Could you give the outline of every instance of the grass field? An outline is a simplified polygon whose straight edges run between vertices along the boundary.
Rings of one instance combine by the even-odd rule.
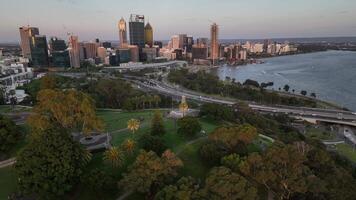
[[[0,199],[3,200],[8,199],[7,196],[14,192],[16,192],[17,186],[17,180],[16,175],[13,168],[11,167],[7,167],[5,168],[1,168],[0,171]]]
[[[311,127],[306,129],[306,135],[311,138],[321,140],[331,140],[335,138],[336,136],[335,134],[329,131],[326,131],[316,128]]]
[[[356,149],[352,148],[350,145],[346,144],[339,144],[337,145],[336,146],[337,150],[340,154],[344,156],[353,162],[356,163]]]

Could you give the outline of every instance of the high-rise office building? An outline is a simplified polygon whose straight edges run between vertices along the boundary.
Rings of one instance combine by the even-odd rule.
[[[65,41],[60,39],[56,37],[51,37],[49,41],[49,45],[50,49],[51,52],[56,51],[63,51],[67,49],[67,47]]]
[[[107,57],[107,52],[106,48],[102,47],[98,47],[97,50],[98,57],[99,57],[101,62],[103,63],[104,62],[106,57]]]
[[[119,34],[119,39],[120,45],[118,45],[122,48],[128,45],[127,40],[127,30],[126,21],[122,18],[121,18],[118,24]]]
[[[23,26],[24,27],[20,27],[19,29],[21,40],[21,44],[22,56],[26,58],[31,58],[31,52],[30,41],[31,37],[36,36],[34,35],[39,35],[39,29],[35,27]]]
[[[185,34],[180,34],[178,35],[179,39],[179,48],[183,49],[187,41],[187,35]]]
[[[112,47],[111,42],[103,42],[102,45],[102,47],[107,48],[111,48]]]
[[[31,61],[34,67],[48,67],[49,65],[48,53],[48,49],[46,37],[47,36],[35,35],[30,38],[30,45],[31,57]]]
[[[210,56],[213,61],[213,64],[219,57],[219,51],[218,34],[218,25],[215,23],[214,22],[211,26],[211,54]]]
[[[173,50],[175,49],[179,49],[179,36],[177,35],[175,35],[171,37],[171,46]]]
[[[153,45],[153,29],[149,22],[148,22],[145,27],[144,30],[145,40],[145,44],[149,46],[150,47],[154,46]]]
[[[69,37],[69,47],[70,63],[71,67],[78,68],[80,67],[80,63],[81,45],[79,43],[78,37],[73,35]]]
[[[88,43],[84,43],[84,44],[86,59],[93,58],[91,59],[95,59],[97,54],[97,44],[93,42],[86,42]]]
[[[144,48],[145,44],[144,23],[144,16],[142,15],[131,14],[129,24],[129,25],[130,45],[137,45],[140,49]]]
[[[130,51],[130,58],[132,62],[138,62],[139,60],[139,50],[138,46],[134,45],[128,45],[128,47]]]
[[[187,52],[191,53],[190,52],[192,51],[192,47],[194,44],[194,40],[192,36],[188,36],[187,38],[186,36],[186,40],[184,48],[186,51]]]
[[[49,42],[51,56],[50,59],[50,66],[57,67],[70,67],[70,62],[69,53],[67,49],[67,46],[64,40],[59,39],[55,37],[52,37]]]
[[[207,46],[208,44],[208,38],[197,38],[197,46]]]

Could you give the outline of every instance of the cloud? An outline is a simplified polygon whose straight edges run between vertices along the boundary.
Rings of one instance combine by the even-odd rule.
[[[342,10],[344,11],[340,11],[335,14],[338,14],[343,15],[344,14],[348,14],[350,12],[347,10]]]

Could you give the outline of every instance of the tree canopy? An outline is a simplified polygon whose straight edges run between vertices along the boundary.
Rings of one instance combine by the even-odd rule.
[[[63,128],[52,128],[45,130],[45,134],[39,134],[40,137],[32,138],[29,144],[24,147],[17,156],[17,160],[15,167],[18,177],[19,190],[23,193],[29,195],[33,195],[41,199],[56,199],[62,196],[73,187],[79,177],[82,173],[84,167],[90,158],[88,153],[81,147],[79,143],[75,142],[69,134]]]
[[[161,156],[157,156],[157,154],[151,151],[147,152],[142,150],[137,157],[134,163],[128,168],[128,172],[124,174],[122,179],[120,180],[119,185],[127,190],[134,190],[138,192],[146,194],[149,193],[153,193],[167,181],[167,179],[171,179],[177,176],[177,170],[184,165],[181,160],[173,153],[169,150],[167,150]]]
[[[62,91],[58,90],[44,89],[39,92],[37,98],[38,103],[36,105],[33,109],[33,113],[28,117],[28,123],[32,129],[42,131],[47,129],[53,126],[59,126],[63,128],[72,130],[76,131],[80,131],[87,135],[94,131],[101,131],[103,127],[102,121],[96,116],[95,109],[95,105],[93,100],[87,95],[81,92],[74,90],[70,90]]]
[[[15,123],[11,120],[4,116],[0,115],[0,156],[10,150],[12,146],[16,144],[19,141],[17,141],[20,136],[20,132]]]

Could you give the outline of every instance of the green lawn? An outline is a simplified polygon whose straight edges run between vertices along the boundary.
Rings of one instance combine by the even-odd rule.
[[[105,130],[112,133],[113,138],[111,143],[115,146],[120,146],[126,139],[131,138],[137,141],[142,134],[149,132],[151,119],[153,115],[154,111],[126,112],[104,111],[98,111],[98,116],[105,122]],[[174,120],[165,118],[164,123],[166,130],[166,134],[162,137],[168,147],[175,152],[180,152],[178,156],[184,161],[184,168],[180,171],[184,175],[188,175],[201,178],[205,175],[208,169],[201,161],[199,158],[198,151],[201,145],[205,141],[204,135],[198,135],[194,138],[185,138],[175,132],[177,128]],[[122,173],[126,171],[127,166],[133,162],[138,152],[138,148],[132,156],[126,158],[126,165],[118,169],[113,169],[103,161],[103,152],[94,153],[91,161],[86,170],[87,171],[97,168],[101,169],[112,175],[118,180],[120,179]],[[103,193],[98,193],[90,190],[80,183],[67,197],[69,199],[81,199],[85,200],[104,199],[114,199],[119,195],[117,191]],[[6,199],[9,194],[15,191],[17,186],[16,181],[16,176],[12,168],[0,169],[0,199]],[[140,128],[135,134],[128,130],[118,132],[116,130],[125,129],[127,125],[127,121],[133,118],[143,118]],[[218,126],[216,123],[202,119],[200,120],[203,129],[206,133],[210,133],[212,131]],[[26,143],[25,138],[11,151],[11,155],[15,155]],[[6,107],[0,107],[0,110],[6,110]],[[196,141],[187,145],[192,140]],[[130,196],[128,199],[134,198],[134,196]],[[198,138],[203,137],[202,140]]]
[[[184,166],[181,172],[182,176],[191,176],[197,178],[204,178],[208,171],[209,171],[209,166],[208,168],[204,162],[199,158],[199,152],[198,154],[199,149],[204,143],[207,139],[201,139],[203,140],[199,140],[196,142],[185,146],[183,151],[178,155],[180,157],[184,164]]]
[[[342,155],[346,157],[353,162],[356,163],[356,149],[352,148],[353,147],[347,144],[338,144],[337,146],[336,144],[337,151]]]
[[[116,130],[123,129],[127,127],[127,121],[128,121],[133,118],[137,119],[139,118],[143,118],[144,120],[140,123],[145,123],[150,120],[150,119],[153,115],[153,111],[149,111],[131,112],[125,112],[105,111],[98,111],[97,114],[100,118],[104,121],[106,129],[105,130],[110,132]]]
[[[7,167],[5,168],[1,168],[0,171],[0,199],[3,200],[7,199],[8,195],[9,195],[14,192],[16,192],[17,186],[17,177],[12,167]]]
[[[336,136],[335,134],[329,131],[323,130],[316,128],[311,127],[306,129],[306,135],[311,138],[321,140],[331,140],[335,138]]]

